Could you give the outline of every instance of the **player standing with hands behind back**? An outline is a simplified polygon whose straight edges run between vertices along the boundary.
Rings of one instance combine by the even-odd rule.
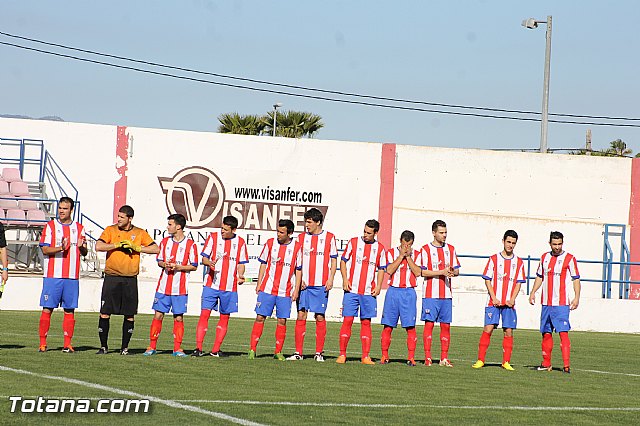
[[[452,319],[452,298],[451,279],[459,274],[460,265],[454,247],[446,242],[447,236],[446,222],[437,219],[432,225],[433,242],[427,244],[423,246],[420,254],[421,258],[422,277],[426,277],[423,288],[422,311],[421,318],[425,323],[423,334],[423,339],[425,354],[425,366],[432,366],[431,349],[433,329],[436,321],[440,323],[441,358],[439,364],[446,367],[453,367],[448,358],[448,353],[450,342],[450,326]]]
[[[563,373],[570,373],[570,340],[567,333],[570,329],[569,316],[571,310],[578,309],[581,289],[580,276],[577,266],[576,258],[571,254],[563,251],[563,233],[554,230],[550,235],[549,243],[552,251],[542,254],[537,272],[537,276],[530,294],[529,301],[531,305],[535,305],[535,293],[542,286],[542,306],[540,328],[542,335],[542,351],[543,361],[537,370],[544,371],[552,371],[551,356],[553,345],[552,331],[559,332],[560,337],[562,357],[564,362]],[[568,289],[569,283],[573,283],[574,298],[570,299]]]
[[[513,347],[513,331],[517,325],[517,316],[515,308],[515,300],[520,290],[521,283],[525,282],[524,265],[523,261],[513,253],[519,235],[514,230],[507,230],[503,237],[503,250],[489,258],[483,274],[489,297],[485,307],[484,328],[479,343],[478,360],[471,366],[477,369],[484,366],[486,353],[489,346],[491,335],[502,319],[502,326],[504,331],[502,368],[510,371],[514,370],[510,364]]]

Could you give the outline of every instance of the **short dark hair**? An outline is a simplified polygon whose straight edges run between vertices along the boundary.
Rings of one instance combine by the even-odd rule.
[[[432,231],[434,232],[438,230],[438,227],[447,227],[446,223],[442,220],[437,220],[433,222],[432,227]]]
[[[70,204],[70,210],[73,210],[74,208],[75,203],[74,200],[67,196],[64,196],[59,199],[58,204],[62,203],[66,203]]]
[[[551,244],[551,240],[556,239],[558,239],[563,240],[564,236],[563,235],[560,231],[553,231],[550,233],[550,237],[549,241]]]
[[[232,230],[233,230],[237,229],[238,225],[238,219],[234,216],[225,216],[223,219],[222,223],[225,225],[230,226]]]
[[[406,230],[402,232],[401,237],[400,237],[402,241],[408,241],[406,242],[414,241],[415,237],[414,233],[412,231]]]
[[[503,242],[507,237],[511,237],[517,240],[518,240],[518,235],[516,231],[512,230],[507,230],[504,234],[503,238]]]
[[[172,214],[168,216],[167,220],[173,220],[175,224],[180,226],[183,231],[186,226],[186,219],[184,215],[177,213],[176,214]]]
[[[322,213],[319,209],[315,208],[311,208],[304,213],[304,218],[305,220],[310,219],[317,223],[318,223],[322,224],[324,218]]]
[[[131,218],[134,217],[134,210],[131,206],[127,205],[124,205],[120,207],[119,211],[120,213],[124,213],[127,217]]]
[[[280,219],[278,222],[278,227],[285,227],[287,228],[287,232],[288,234],[292,234],[294,230],[294,224],[291,220],[287,219]]]
[[[376,233],[378,232],[380,228],[380,224],[377,220],[373,219],[371,219],[366,221],[365,226],[373,229],[375,234]]]

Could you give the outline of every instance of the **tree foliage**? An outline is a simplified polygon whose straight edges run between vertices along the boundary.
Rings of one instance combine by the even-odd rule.
[[[299,138],[306,137],[313,138],[324,125],[320,116],[309,112],[291,111],[282,110],[277,112],[276,117],[276,136],[294,138]],[[220,124],[217,130],[221,133],[230,133],[248,135],[273,135],[273,127],[274,111],[270,111],[266,114],[261,116],[253,115],[241,115],[237,113],[227,113],[221,114],[218,118]]]
[[[580,149],[576,151],[571,152],[571,154],[578,155],[588,155],[587,154],[594,156],[621,157],[630,157],[633,151],[627,147],[626,143],[620,139],[615,140],[610,142],[609,148],[602,150],[589,152],[585,149]],[[640,153],[634,157],[640,158]]]
[[[218,132],[223,133],[228,133],[246,135],[260,135],[263,133],[265,126],[264,121],[261,116],[253,115],[242,115],[235,113],[223,113],[218,118],[220,124],[218,128]]]

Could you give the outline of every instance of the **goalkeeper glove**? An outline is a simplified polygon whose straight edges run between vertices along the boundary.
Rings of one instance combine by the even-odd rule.
[[[114,247],[115,249],[122,248],[128,248],[128,241],[126,240],[125,240],[118,242],[114,243]]]
[[[134,242],[130,241],[126,241],[126,248],[128,248],[136,252],[140,252],[142,248],[141,245],[135,244]]]

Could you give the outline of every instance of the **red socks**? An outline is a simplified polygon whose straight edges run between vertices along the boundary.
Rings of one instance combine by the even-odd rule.
[[[381,336],[381,346],[382,354],[383,358],[389,358],[388,352],[391,342],[391,340],[393,328],[386,325],[383,329]]]
[[[228,324],[230,316],[229,314],[220,314],[220,318],[216,327],[216,332],[214,344],[212,352],[219,352],[222,343],[226,335],[228,328]]]
[[[173,336],[174,340],[174,352],[183,350],[181,348],[181,344],[183,339],[184,333],[184,323],[181,321],[174,320]]]
[[[410,327],[412,328],[407,328],[407,343],[408,353],[407,358],[411,360],[414,359],[415,355],[415,351],[417,343],[417,335],[415,327]]]
[[[481,335],[479,343],[478,356],[478,360],[485,362],[486,353],[488,348],[490,344],[491,334],[483,331],[482,335]]]
[[[157,341],[162,329],[162,320],[159,320],[154,318],[151,325],[150,332],[150,348],[154,349],[155,350],[157,346]]]
[[[551,355],[553,348],[554,343],[553,342],[552,333],[544,333],[542,339],[542,355],[543,359],[542,366],[547,367],[551,366]]]
[[[503,341],[503,364],[511,361],[511,356],[513,348],[513,336],[504,336]]]
[[[346,352],[349,340],[351,336],[352,326],[355,317],[344,317],[340,332],[339,344],[340,348],[340,356],[346,356]]]
[[[441,359],[448,359],[448,353],[450,342],[450,324],[446,323],[440,323],[441,333],[440,331],[441,349]]]
[[[565,368],[570,366],[570,351],[571,345],[570,340],[568,336],[568,332],[560,332],[560,342],[562,356]]]
[[[316,353],[321,353],[323,352],[326,335],[326,321],[316,321]]]
[[[371,323],[370,319],[362,319],[361,322],[361,333],[360,333],[362,345],[362,358],[366,358],[369,357],[372,336]]]
[[[254,324],[251,335],[250,345],[250,349],[254,351],[256,351],[257,347],[257,345],[263,332],[264,326],[264,322],[259,322],[255,321]]]
[[[41,314],[39,324],[39,328],[40,346],[46,346],[47,342],[46,340],[50,326],[51,312],[42,311]]]
[[[65,312],[64,314],[62,327],[63,326],[64,343],[63,346],[66,347],[71,347],[71,340],[73,336],[75,324],[74,312]]]
[[[432,338],[433,330],[435,323],[427,321],[426,320],[423,332],[423,340],[425,355],[425,359],[431,359],[431,352]]]
[[[208,323],[211,312],[211,310],[206,310],[202,309],[200,317],[197,325],[196,332],[196,349],[202,350],[203,343],[208,327]]]
[[[303,350],[304,340],[306,332],[306,320],[296,320],[295,331],[295,352],[301,355],[303,354]]]
[[[278,324],[276,327],[275,335],[276,339],[275,349],[275,353],[281,353],[286,337],[286,325],[282,325]]]

